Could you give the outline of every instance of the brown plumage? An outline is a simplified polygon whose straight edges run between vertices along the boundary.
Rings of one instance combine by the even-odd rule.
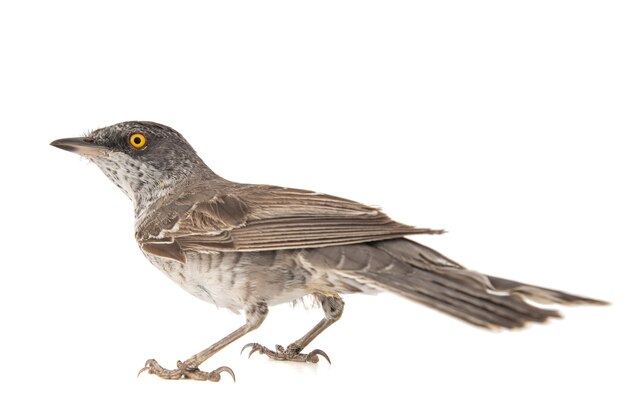
[[[535,307],[525,302],[522,297],[527,297],[539,302],[570,304],[603,304],[596,300],[489,276],[469,270],[429,248],[401,237],[412,234],[440,234],[441,230],[419,229],[393,221],[380,210],[346,199],[299,189],[232,183],[219,178],[196,186],[183,188],[183,193],[170,195],[137,227],[137,240],[146,252],[184,262],[185,251],[210,253],[215,251],[228,252],[318,248],[307,252],[305,258],[316,268],[330,269],[349,280],[367,281],[371,287],[397,293],[479,326],[491,328],[518,328],[529,322],[543,322],[550,317],[561,317],[557,311]]]
[[[557,291],[492,277],[466,269],[429,248],[407,239],[394,239],[374,243],[334,248],[323,248],[311,252],[310,259],[314,263],[336,271],[355,280],[364,280],[379,288],[396,293],[410,299],[440,310],[475,325],[488,328],[519,328],[530,322],[543,322],[551,317],[560,317],[556,310],[539,308],[525,302],[522,296],[530,295],[536,301],[566,304],[603,304],[604,302]]]
[[[251,251],[307,248],[351,244],[401,237],[410,234],[443,233],[439,230],[419,229],[393,221],[381,211],[350,200],[309,191],[271,186],[239,184],[216,178],[197,185],[182,188],[180,193],[174,193],[163,200],[137,227],[137,239],[144,251],[184,261],[184,251]]]
[[[231,368],[221,367],[212,372],[200,371],[198,366],[220,349],[261,325],[271,305],[295,300],[310,294],[319,301],[325,316],[314,328],[286,348],[269,349],[258,344],[251,344],[251,353],[258,351],[278,360],[317,362],[319,356],[329,357],[318,349],[306,354],[301,351],[320,333],[341,317],[343,306],[340,293],[390,291],[481,327],[490,328],[519,328],[530,322],[543,322],[560,314],[555,310],[536,307],[524,300],[563,304],[605,304],[597,300],[495,277],[469,270],[429,248],[403,237],[416,234],[440,234],[439,230],[412,227],[394,221],[378,209],[345,199],[309,191],[265,185],[240,184],[223,179],[210,170],[181,135],[169,127],[149,122],[125,122],[95,131],[86,138],[58,140],[52,145],[87,156],[134,202],[137,242],[149,261],[197,298],[246,314],[246,323],[229,335],[170,370],[164,368],[151,358],[142,370],[170,379],[188,378],[217,381],[222,371],[233,375]]]

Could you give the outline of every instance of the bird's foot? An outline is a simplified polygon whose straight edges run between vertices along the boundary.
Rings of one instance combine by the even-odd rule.
[[[222,372],[229,373],[235,382],[235,375],[231,368],[224,366],[216,369],[210,372],[206,372],[199,369],[198,365],[189,360],[184,362],[178,361],[177,364],[177,369],[173,370],[164,369],[155,359],[149,359],[137,375],[138,376],[145,371],[164,379],[189,379],[205,381],[211,381],[216,382],[220,381]]]
[[[275,351],[267,348],[257,343],[248,343],[242,349],[242,353],[247,348],[251,348],[248,357],[251,357],[253,353],[258,352],[276,360],[287,361],[317,363],[319,360],[319,356],[324,357],[330,365],[331,362],[327,354],[323,350],[316,349],[306,354],[301,352],[303,348],[293,343],[286,348],[280,345],[276,345]]]

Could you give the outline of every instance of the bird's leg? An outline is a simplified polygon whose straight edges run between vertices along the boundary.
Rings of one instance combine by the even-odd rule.
[[[316,349],[306,354],[301,352],[311,341],[341,317],[343,311],[344,303],[342,299],[338,296],[317,296],[320,302],[324,311],[325,317],[308,332],[302,337],[285,348],[280,345],[276,345],[276,350],[274,351],[263,346],[257,343],[251,343],[244,346],[241,352],[250,346],[249,358],[255,351],[277,360],[288,361],[317,363],[319,360],[318,356],[322,356],[330,363],[328,355],[322,350]]]
[[[158,376],[164,379],[184,379],[207,380],[216,382],[220,380],[220,374],[223,372],[229,373],[235,381],[235,375],[231,368],[223,366],[216,369],[210,372],[201,371],[198,367],[217,352],[254,329],[258,328],[267,316],[268,310],[266,303],[261,303],[246,311],[246,323],[236,330],[219,341],[193,356],[183,362],[177,361],[177,369],[169,370],[161,367],[155,359],[149,359],[140,371],[138,375],[145,371]]]

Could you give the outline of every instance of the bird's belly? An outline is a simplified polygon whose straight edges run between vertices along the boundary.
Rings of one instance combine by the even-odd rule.
[[[186,253],[186,263],[182,263],[172,260],[155,256],[144,252],[149,261],[162,271],[171,279],[188,292],[200,299],[237,312],[260,301],[272,305],[288,302],[304,297],[312,292],[310,272],[295,264],[285,265],[286,259],[279,259],[287,255],[282,253],[277,256],[267,253]]]

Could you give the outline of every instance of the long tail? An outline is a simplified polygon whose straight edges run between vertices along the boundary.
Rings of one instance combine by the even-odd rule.
[[[539,303],[552,303],[568,305],[586,304],[607,305],[608,303],[604,301],[588,298],[542,287],[535,286],[488,275],[489,281],[496,290],[505,292],[509,294],[516,294]]]
[[[560,317],[559,311],[540,308],[525,302],[524,297],[539,302],[566,304],[607,304],[601,301],[482,274],[467,269],[429,248],[407,239],[395,239],[365,244],[320,248],[307,252],[306,259],[315,266],[341,277],[347,288],[355,288],[355,282],[390,291],[439,310],[478,326],[490,328],[519,328],[530,322],[544,322],[551,317]]]

